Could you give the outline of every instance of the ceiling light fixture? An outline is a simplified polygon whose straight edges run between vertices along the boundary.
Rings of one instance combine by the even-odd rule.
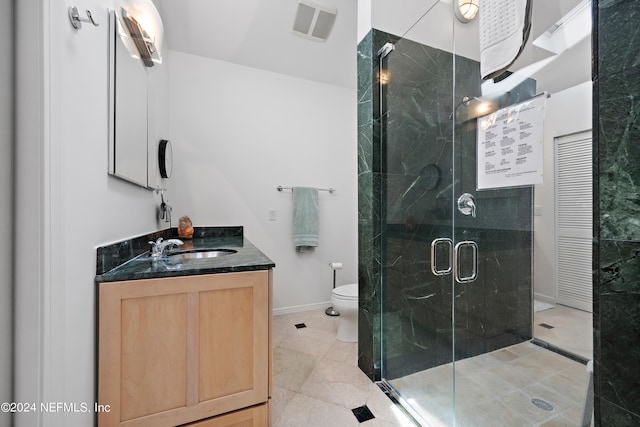
[[[459,21],[463,23],[467,23],[475,18],[479,10],[479,0],[455,0],[452,2],[453,6],[454,14]]]
[[[122,0],[119,6],[119,20],[122,26],[120,33],[121,37],[128,38],[129,43],[125,43],[129,50],[132,56],[140,58],[146,67],[151,67],[162,62],[162,54],[161,54],[164,31],[162,20],[156,8],[151,0]],[[135,51],[131,48],[132,43],[135,47]]]

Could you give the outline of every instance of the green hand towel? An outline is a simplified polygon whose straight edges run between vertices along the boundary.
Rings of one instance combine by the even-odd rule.
[[[293,239],[297,252],[311,252],[318,246],[319,240],[319,208],[318,189],[305,187],[293,187]]]

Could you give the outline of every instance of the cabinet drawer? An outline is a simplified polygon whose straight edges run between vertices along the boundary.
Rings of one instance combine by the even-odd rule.
[[[270,425],[269,418],[269,404],[267,403],[237,411],[229,414],[222,415],[182,426],[183,427],[266,427]]]

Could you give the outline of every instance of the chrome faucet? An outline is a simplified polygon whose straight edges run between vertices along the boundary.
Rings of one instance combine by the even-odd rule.
[[[163,256],[165,249],[171,246],[179,246],[184,244],[184,242],[178,239],[169,239],[165,241],[164,242],[162,236],[155,241],[148,241],[151,246],[151,257],[157,258]]]

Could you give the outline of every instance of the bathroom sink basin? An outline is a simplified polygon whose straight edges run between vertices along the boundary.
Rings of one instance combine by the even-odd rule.
[[[214,258],[233,254],[237,252],[236,250],[228,249],[203,249],[199,250],[181,251],[173,253],[167,255],[172,258],[193,259],[201,259]]]

